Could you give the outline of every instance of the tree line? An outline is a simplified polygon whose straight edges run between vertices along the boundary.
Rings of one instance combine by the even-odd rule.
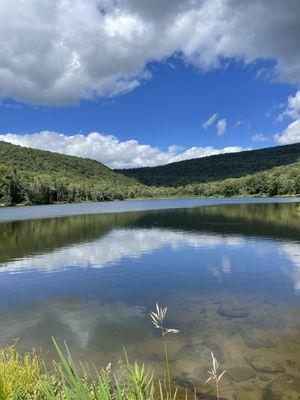
[[[124,183],[120,180],[102,181],[96,178],[92,179],[65,175],[57,173],[48,174],[44,172],[32,171],[21,171],[6,165],[0,165],[0,204],[7,206],[22,204],[40,204],[69,203],[87,201],[104,201],[140,198],[179,197],[197,196],[202,197],[230,197],[253,196],[287,196],[300,195],[300,162],[285,166],[277,167],[270,170],[249,175],[239,178],[231,178],[213,182],[195,183],[177,187],[155,186],[146,186],[134,181]]]

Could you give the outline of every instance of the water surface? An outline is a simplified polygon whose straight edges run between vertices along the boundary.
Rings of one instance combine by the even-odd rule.
[[[64,216],[81,215],[104,213],[114,213],[165,209],[186,208],[209,205],[216,204],[252,203],[263,203],[298,202],[300,198],[294,197],[290,198],[212,198],[193,198],[171,199],[133,200],[121,201],[99,202],[91,202],[64,204],[9,207],[0,207],[0,222],[46,218],[60,217]]]
[[[156,301],[169,307],[168,326],[180,329],[180,334],[169,338],[172,374],[182,387],[196,385],[199,395],[211,389],[204,383],[210,362],[209,351],[213,350],[228,372],[222,384],[222,392],[225,398],[266,399],[274,380],[291,376],[299,378],[300,369],[300,203],[279,203],[213,204],[207,206],[187,208],[72,216],[68,217],[6,222],[0,223],[0,340],[2,344],[15,337],[20,337],[19,345],[21,349],[40,348],[52,357],[51,335],[61,341],[66,338],[75,357],[95,362],[98,366],[111,361],[116,366],[124,344],[131,358],[148,362],[159,374],[163,369],[161,342],[148,316]]]

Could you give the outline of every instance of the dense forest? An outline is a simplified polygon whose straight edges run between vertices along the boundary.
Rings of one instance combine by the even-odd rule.
[[[144,186],[133,179],[114,172],[110,169],[97,161],[45,151],[21,147],[0,141],[0,203],[6,205],[21,204],[45,204],[59,202],[75,202],[88,200],[99,201],[136,197],[138,189]]]
[[[130,169],[116,170],[116,171],[150,186],[169,186],[176,187],[196,183],[210,182],[223,180],[229,178],[239,178],[248,175],[269,170],[275,167],[288,165],[300,161],[300,143],[297,144],[280,146],[262,149],[217,155],[182,161],[161,166]]]
[[[146,185],[145,180],[140,178],[139,173],[124,173],[113,171],[99,162],[87,159],[16,146],[8,143],[0,142],[0,205],[35,204],[47,204],[64,202],[97,201],[118,200],[139,198],[199,196],[201,197],[268,196],[300,195],[300,144],[272,148],[203,158],[152,168],[131,170],[131,172],[144,170],[148,171],[154,181],[151,185]],[[165,179],[165,174],[160,175],[150,172],[162,170],[167,167],[170,180],[163,186],[160,179]],[[198,165],[196,169],[189,169],[190,165]],[[182,186],[178,182],[185,182]],[[181,173],[180,166],[184,167]],[[203,165],[202,170],[199,165]]]

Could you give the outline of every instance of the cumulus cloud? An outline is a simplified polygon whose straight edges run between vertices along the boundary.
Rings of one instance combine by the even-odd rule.
[[[288,98],[287,108],[279,117],[281,120],[288,117],[294,120],[286,127],[282,133],[278,133],[273,137],[277,143],[282,145],[296,143],[300,142],[300,91],[298,90],[295,95]]]
[[[262,134],[256,134],[252,136],[251,139],[254,142],[264,142],[269,140],[270,139],[266,136]]]
[[[141,144],[136,140],[120,141],[117,137],[96,132],[92,132],[85,136],[81,134],[77,134],[69,136],[55,132],[48,131],[36,132],[38,133],[20,135],[8,133],[6,134],[0,134],[0,140],[22,146],[62,153],[65,154],[90,158],[99,161],[112,168],[125,168],[160,165],[193,158],[203,157],[216,154],[221,154],[242,151],[243,148],[235,146],[220,149],[216,149],[210,146],[204,147],[192,147],[186,150],[181,150],[176,146],[171,146],[165,151],[149,145]]]
[[[175,54],[183,59],[185,63],[193,65],[203,70],[222,67],[224,60],[235,59],[250,63],[260,58],[273,60],[273,75],[284,82],[300,82],[300,4],[298,0],[252,0],[170,0],[160,1],[138,0],[42,0],[15,0],[13,8],[10,0],[2,0],[0,4],[0,98],[9,98],[33,104],[58,105],[77,103],[80,99],[92,99],[98,96],[114,96],[131,90],[140,85],[143,80],[152,77],[148,66],[150,61],[162,61]]]
[[[222,137],[225,133],[227,127],[227,123],[225,118],[221,119],[217,122],[217,128],[218,136]]]
[[[213,125],[217,118],[217,113],[214,114],[207,120],[202,124],[203,128],[206,129],[212,125]]]
[[[276,134],[274,138],[277,143],[281,145],[291,144],[300,142],[300,120],[297,120],[288,125],[288,126],[283,132],[282,134]]]
[[[297,119],[300,118],[300,91],[298,90],[294,96],[292,95],[288,97],[288,99],[287,104],[283,104],[286,109],[277,117],[277,122],[281,122],[287,117],[289,117],[293,119]]]
[[[288,101],[288,107],[286,113],[286,114],[295,119],[300,118],[300,90],[298,90],[294,96],[289,96]]]

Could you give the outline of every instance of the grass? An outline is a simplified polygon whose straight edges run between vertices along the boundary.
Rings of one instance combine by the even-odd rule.
[[[164,350],[166,365],[166,377],[162,380],[156,377],[153,372],[143,364],[130,363],[125,350],[123,359],[120,363],[120,373],[116,374],[112,371],[110,363],[99,371],[93,366],[86,365],[81,363],[75,364],[66,343],[64,351],[58,346],[57,342],[53,340],[58,356],[58,361],[53,361],[49,369],[34,349],[20,356],[14,343],[0,350],[0,400],[175,400],[179,397],[177,388],[172,388],[170,366],[168,354],[167,335],[179,333],[177,329],[166,328],[164,324],[167,312],[167,308],[160,307],[157,303],[155,311],[150,314],[154,327],[160,330]],[[207,373],[211,376],[208,380],[212,379],[216,382],[217,398],[219,400],[219,389],[218,384],[225,371],[220,374],[218,372],[219,364],[212,353],[212,369]],[[185,398],[187,399],[187,392]]]
[[[42,398],[40,382],[45,378],[45,374],[43,364],[34,350],[21,356],[17,351],[15,344],[14,344],[0,350],[0,400],[24,400],[31,399],[33,400]]]

